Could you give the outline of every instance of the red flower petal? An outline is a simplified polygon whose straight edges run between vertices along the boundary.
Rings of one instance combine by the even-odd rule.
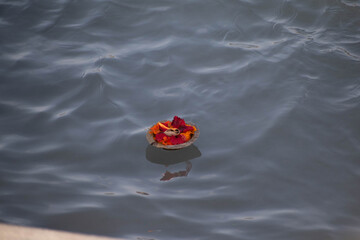
[[[185,127],[180,127],[179,129],[181,133],[184,133],[188,131],[194,131],[194,128],[191,126],[183,126]]]
[[[178,116],[174,116],[173,120],[171,124],[173,128],[178,128],[186,126],[184,119],[179,118]]]
[[[171,144],[174,145],[181,144],[186,142],[185,138],[181,135],[176,135],[178,136],[171,136],[170,139]]]
[[[162,133],[159,133],[155,135],[155,139],[157,142],[161,142],[162,141],[165,136],[166,138],[166,134],[161,132]]]

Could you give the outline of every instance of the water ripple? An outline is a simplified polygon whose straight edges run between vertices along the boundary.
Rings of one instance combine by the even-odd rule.
[[[1,62],[0,115],[0,183],[0,220],[4,222],[134,239],[343,239],[358,235],[359,212],[358,203],[360,140],[358,107],[360,96],[359,73],[359,4],[349,0],[331,1],[271,1],[257,0],[196,2],[95,0],[86,2],[57,0],[53,1],[4,1],[0,4]],[[175,114],[196,123],[202,132],[196,144],[201,156],[190,160],[180,158],[171,162],[152,161],[148,159],[145,134],[149,126],[162,119],[171,119]],[[163,181],[167,174],[184,173],[180,176]]]

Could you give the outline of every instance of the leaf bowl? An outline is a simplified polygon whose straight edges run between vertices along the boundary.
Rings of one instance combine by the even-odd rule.
[[[198,127],[194,123],[190,122],[186,122],[186,124],[193,126],[197,129],[196,130],[191,138],[191,139],[184,143],[175,145],[164,145],[158,142],[154,139],[154,135],[151,133],[150,132],[150,127],[148,130],[146,136],[146,138],[150,145],[154,146],[155,147],[170,150],[174,150],[181,149],[187,147],[191,145],[196,141],[199,136],[200,132]],[[166,122],[168,120],[162,120],[164,121],[159,121],[162,123]]]

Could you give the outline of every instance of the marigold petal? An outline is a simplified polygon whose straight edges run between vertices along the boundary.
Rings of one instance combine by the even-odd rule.
[[[153,134],[157,134],[161,132],[159,128],[158,124],[155,124],[154,126],[150,128],[150,133]]]
[[[187,131],[189,132],[179,134],[182,135],[184,138],[186,142],[190,140],[193,134],[191,131]]]
[[[159,127],[160,131],[164,132],[165,131],[169,129],[166,125],[160,122],[157,123],[157,124]]]

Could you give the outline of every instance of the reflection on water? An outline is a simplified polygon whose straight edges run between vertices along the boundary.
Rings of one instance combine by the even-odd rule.
[[[171,172],[167,170],[165,172],[160,180],[161,181],[167,181],[173,178],[187,176],[190,171],[192,167],[190,160],[200,157],[201,153],[197,147],[193,145],[182,149],[176,150],[166,150],[158,148],[149,145],[146,149],[146,158],[151,162],[159,164],[165,165],[165,167],[183,162],[185,162],[186,166],[185,170],[180,171],[176,172]]]

